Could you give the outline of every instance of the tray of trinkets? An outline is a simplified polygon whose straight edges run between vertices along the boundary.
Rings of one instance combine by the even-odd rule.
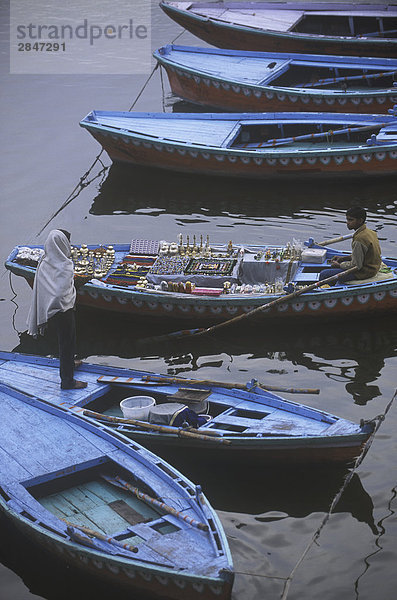
[[[231,274],[236,264],[236,259],[203,258],[192,258],[186,268],[185,274],[200,275],[210,275],[227,276]]]

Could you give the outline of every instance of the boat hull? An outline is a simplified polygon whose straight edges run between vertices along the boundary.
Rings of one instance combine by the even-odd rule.
[[[230,294],[218,297],[194,296],[190,294],[170,293],[123,288],[119,286],[101,286],[89,283],[78,289],[76,298],[77,306],[91,310],[95,309],[142,319],[184,324],[188,326],[203,326],[223,322],[245,314],[277,298],[277,296],[241,295],[234,297]],[[315,322],[346,318],[374,316],[397,313],[397,281],[393,279],[383,281],[376,285],[352,286],[308,293],[258,312],[250,318],[253,322],[292,322],[297,319]],[[33,285],[34,269],[25,267],[13,261],[17,253],[18,247],[10,254],[5,266],[13,273],[26,279],[29,285]]]
[[[102,556],[83,546],[77,546],[44,533],[9,510],[0,501],[0,509],[23,536],[62,563],[62,565],[72,567],[83,574],[116,586],[116,590],[122,587],[152,598],[183,600],[187,598],[195,600],[227,600],[231,594],[232,584],[226,581],[222,582],[213,581],[206,583],[201,578],[187,577],[179,573],[167,573],[142,566],[128,565],[116,557],[108,556],[104,554]]]
[[[340,36],[333,39],[322,35],[304,35],[291,32],[280,32],[261,29],[256,29],[237,25],[218,22],[210,18],[198,17],[185,10],[177,9],[161,1],[160,6],[167,15],[189,32],[211,45],[221,48],[229,49],[276,52],[288,52],[358,56],[379,57],[397,57],[397,41],[386,39],[380,43],[367,38],[354,39]]]
[[[358,112],[362,114],[371,114],[381,112],[386,112],[397,102],[397,96],[387,96],[380,94],[376,96],[361,95],[332,97],[319,94],[311,96],[295,93],[292,88],[287,92],[279,92],[270,88],[261,88],[230,82],[221,82],[204,74],[193,75],[179,67],[164,64],[169,80],[172,91],[175,95],[189,101],[200,105],[238,112],[249,111],[255,112],[300,111],[314,112],[323,110],[342,113],[351,112]]]
[[[358,425],[335,416],[282,398],[265,389],[264,384],[238,384],[165,377],[138,371],[83,363],[79,369],[79,377],[88,382],[87,391],[82,393],[77,403],[71,392],[60,396],[56,389],[59,365],[57,360],[19,354],[0,353],[0,379],[4,385],[11,381],[23,394],[28,390],[41,390],[43,380],[49,381],[47,389],[39,392],[55,405],[59,403],[70,408],[77,417],[83,416],[95,420],[97,424],[130,438],[167,459],[173,464],[181,461],[202,466],[229,463],[235,467],[247,465],[343,465],[351,463],[360,453],[375,427],[374,421]],[[198,390],[209,404],[199,409],[210,415],[211,419],[198,429],[182,430],[176,426],[162,426],[145,423],[130,423],[120,418],[120,398],[149,392],[158,406],[177,396],[188,402],[193,390]]]
[[[220,148],[216,150],[185,145],[181,147],[166,142],[139,139],[130,134],[128,136],[121,133],[102,131],[86,126],[88,130],[108,154],[112,161],[117,162],[196,174],[259,179],[265,178],[306,177],[338,177],[392,175],[396,173],[397,163],[397,148],[390,149],[367,147],[364,152],[352,150],[348,153],[335,153],[335,151],[302,154],[280,153],[276,155],[264,152],[241,152]]]
[[[108,311],[140,317],[167,319],[179,321],[194,322],[201,325],[225,321],[237,316],[243,315],[265,303],[263,299],[248,299],[237,306],[231,301],[213,302],[209,299],[194,300],[190,302],[185,298],[178,297],[164,299],[153,294],[131,294],[129,301],[117,294],[110,294],[97,289],[89,289],[87,285],[85,290],[80,289],[78,293],[78,305]],[[277,319],[289,320],[299,318],[306,318],[312,320],[359,316],[368,316],[397,311],[397,289],[360,294],[353,291],[337,297],[322,298],[318,295],[307,298],[299,297],[296,301],[278,305],[252,317],[257,321],[265,321]]]
[[[160,436],[154,441],[147,435],[141,435],[136,432],[130,435],[127,431],[123,431],[124,434],[139,442],[152,451],[178,466],[178,456],[175,450],[183,451],[180,456],[184,462],[190,460],[194,465],[198,460],[202,466],[206,463],[210,466],[215,459],[223,464],[230,464],[241,468],[248,464],[260,466],[295,466],[310,465],[314,466],[323,465],[344,465],[351,464],[360,454],[370,433],[351,436],[350,440],[335,440],[323,438],[314,439],[296,438],[292,440],[272,439],[232,440],[231,445],[212,445],[208,442],[200,443],[185,439],[167,440]]]

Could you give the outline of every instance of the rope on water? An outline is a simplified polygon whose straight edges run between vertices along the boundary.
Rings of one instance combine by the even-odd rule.
[[[156,63],[156,64],[142,88],[138,94],[135,100],[131,106],[128,110],[129,113],[134,107],[150,80],[156,70],[159,66],[159,63]]]
[[[386,532],[386,530],[384,526],[384,522],[388,519],[393,517],[397,513],[392,508],[392,504],[393,500],[397,497],[397,487],[393,487],[391,491],[392,496],[389,501],[387,507],[390,514],[387,514],[378,521],[377,525],[380,530],[379,534],[375,541],[376,550],[375,550],[368,555],[363,558],[365,566],[363,571],[356,579],[354,588],[355,590],[355,596],[356,600],[358,600],[359,596],[359,588],[360,580],[364,577],[371,565],[370,559],[374,557],[383,550],[383,546],[380,545],[380,541],[382,537]]]
[[[17,296],[17,294],[14,289],[12,283],[12,274],[10,270],[9,273],[9,282],[11,290],[14,295],[10,300],[15,306],[14,311],[12,318],[12,325],[15,332],[20,336],[22,332],[18,331],[15,324],[16,313],[17,313],[19,306],[15,301],[15,299]]]
[[[37,236],[39,236],[55,217],[78,196],[84,188],[91,184],[94,180],[102,176],[102,179],[109,168],[109,166],[105,166],[100,157],[104,150],[102,149],[84,175],[80,178],[79,182],[65,201],[61,206],[48,220],[38,233]],[[90,173],[94,167],[97,163],[98,162],[102,165],[102,169],[92,178],[88,181],[87,179]]]
[[[163,71],[161,67],[160,68],[160,77],[162,93],[162,108],[164,113],[166,112],[165,107],[165,94],[163,78]]]
[[[100,177],[103,179],[110,166],[105,166],[100,158],[104,150],[102,149],[88,170],[84,173],[71,193],[62,205],[48,220],[38,233],[37,236],[39,236],[54,218],[79,195],[84,188],[89,186],[94,180]],[[129,113],[132,110],[145,88],[153,74],[159,65],[157,63],[145,83],[135,100],[129,109]],[[93,177],[89,181],[87,178],[95,166],[98,162],[102,165],[102,169]]]
[[[177,35],[171,42],[171,44],[172,44],[183,35],[186,31],[186,29],[183,29],[182,32]]]
[[[346,488],[350,482],[357,469],[365,457],[370,447],[377,432],[384,421],[397,395],[397,389],[392,398],[388,404],[383,414],[376,416],[372,421],[377,421],[377,425],[365,444],[362,451],[356,460],[352,469],[346,476],[342,485],[332,501],[328,512],[315,532],[290,574],[285,581],[283,592],[281,596],[281,600],[286,600],[288,595],[291,582],[297,570],[313,545],[319,537],[323,528],[324,528]]]
[[[261,578],[281,580],[284,581],[284,588],[280,600],[286,600],[288,596],[290,586],[293,578],[297,570],[302,563],[312,546],[318,539],[322,530],[325,526],[356,471],[358,467],[362,462],[372,444],[374,438],[397,396],[397,389],[392,398],[385,409],[384,413],[373,418],[372,421],[377,421],[377,425],[365,444],[362,451],[356,460],[352,469],[346,476],[340,489],[335,496],[332,501],[328,512],[317,529],[288,577],[283,577],[267,575],[261,573],[257,573],[234,570],[235,574]]]

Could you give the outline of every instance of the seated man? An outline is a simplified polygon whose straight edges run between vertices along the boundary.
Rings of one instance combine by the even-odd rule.
[[[341,274],[337,281],[341,283],[348,280],[357,279],[367,279],[375,276],[381,267],[381,251],[377,235],[375,232],[366,227],[365,222],[367,215],[365,209],[358,207],[352,207],[347,210],[346,215],[346,222],[349,230],[355,230],[352,240],[352,252],[351,256],[336,256],[331,259],[331,266],[334,268],[323,269],[320,273],[319,279],[320,281],[334,275]],[[358,267],[358,271],[354,273],[344,274],[344,271],[354,266]]]

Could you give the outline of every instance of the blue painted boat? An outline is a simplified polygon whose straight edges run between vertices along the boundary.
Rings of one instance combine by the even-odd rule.
[[[15,353],[0,352],[0,384],[12,386],[20,394],[33,394],[45,402],[70,409],[75,415],[85,415],[162,454],[179,448],[184,459],[190,455],[193,463],[200,461],[211,463],[231,460],[233,465],[256,464],[283,465],[348,464],[358,455],[374,428],[374,422],[356,424],[323,411],[284,399],[266,389],[255,380],[244,385],[164,376],[142,371],[83,363],[78,369],[78,378],[88,382],[87,388],[80,390],[60,390],[58,360]],[[149,396],[154,402],[147,415],[136,418],[125,417],[119,405],[125,399],[143,395]],[[307,390],[313,393],[319,390]]]
[[[336,54],[359,56],[397,57],[397,5],[390,3],[369,4],[350,2],[332,3],[320,2],[194,2],[161,0],[160,5],[164,12],[184,28],[209,44],[220,47],[247,50]]]
[[[371,113],[386,112],[397,102],[397,59],[351,57],[273,52],[255,52],[236,50],[167,45],[154,52],[154,57],[166,70],[173,94],[196,104],[232,111],[270,112],[275,111],[319,111]]]
[[[67,408],[68,402],[58,407],[51,394],[52,382],[36,379],[34,386],[22,391],[22,384],[14,377],[0,385],[2,416],[0,423],[0,510],[28,538],[58,558],[67,566],[72,566],[100,580],[111,581],[117,593],[124,587],[135,593],[170,599],[229,598],[233,580],[233,567],[226,539],[218,518],[201,491],[172,467],[134,442],[86,417],[78,416]],[[21,377],[25,368],[30,369],[31,359],[24,363],[15,358],[14,365],[22,368]]]
[[[388,175],[396,173],[397,157],[397,116],[393,114],[385,115],[286,112],[277,113],[143,113],[92,111],[80,123],[100,144],[114,162],[127,163],[191,173],[232,177],[262,178],[277,177],[327,177]]]
[[[188,250],[184,241],[181,251],[185,255],[177,255],[178,264],[174,264],[175,257],[160,254],[162,247],[157,240],[133,240],[128,244],[119,244],[109,247],[114,255],[106,270],[95,274],[96,265],[92,265],[90,273],[80,263],[84,245],[74,247],[76,278],[82,269],[84,275],[92,275],[93,279],[77,290],[77,305],[90,309],[98,309],[169,324],[195,327],[222,322],[249,312],[272,302],[272,306],[252,317],[264,322],[324,321],[328,320],[395,313],[397,309],[397,258],[383,257],[383,266],[375,277],[365,280],[355,280],[333,286],[320,287],[319,275],[322,270],[330,267],[328,260],[334,256],[347,256],[348,253],[308,241],[303,245],[292,242],[282,246],[239,244],[215,244],[201,249],[192,235]],[[5,262],[6,269],[23,278],[32,286],[37,263],[43,246],[16,246]],[[97,245],[91,245],[87,247],[88,255],[95,255],[102,249]],[[289,296],[288,286],[302,292],[299,298]],[[172,248],[172,242],[166,246]]]

